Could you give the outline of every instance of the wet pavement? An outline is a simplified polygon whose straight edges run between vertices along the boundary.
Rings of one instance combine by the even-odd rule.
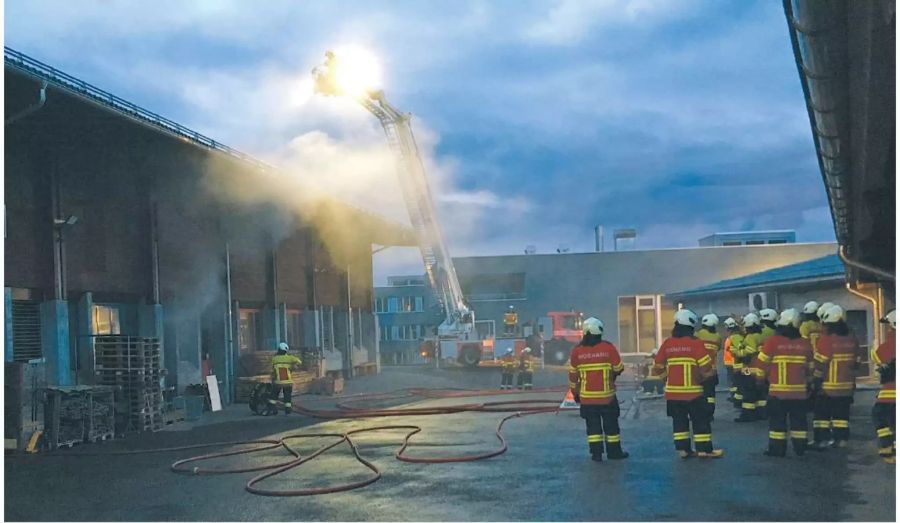
[[[446,464],[409,464],[393,459],[404,431],[368,433],[355,438],[363,456],[384,471],[381,480],[360,490],[314,497],[273,498],[250,495],[242,487],[253,474],[198,476],[174,474],[168,468],[174,460],[203,453],[196,451],[118,456],[7,458],[5,465],[6,520],[460,520],[465,521],[554,520],[820,521],[895,520],[895,468],[878,459],[870,414],[873,392],[858,392],[851,419],[850,448],[783,458],[763,457],[767,434],[766,423],[734,424],[732,407],[721,405],[713,429],[713,441],[728,452],[722,460],[680,460],[675,456],[671,439],[671,425],[662,399],[635,400],[628,390],[621,392],[623,445],[632,457],[626,461],[595,463],[588,459],[583,422],[574,410],[510,420],[503,429],[510,446],[508,453],[486,461]],[[279,436],[299,432],[330,432],[383,424],[415,424],[424,428],[407,453],[413,456],[440,456],[478,453],[498,447],[493,430],[503,413],[478,413],[320,422],[300,416],[254,417],[243,404],[206,417],[201,424],[70,450],[99,452]],[[500,381],[496,371],[433,370],[408,368],[388,368],[381,375],[348,381],[346,393],[379,392],[417,386],[468,388],[491,387]],[[345,444],[320,458],[259,485],[269,488],[289,489],[333,485],[366,478],[371,472],[353,459]],[[268,451],[261,456],[224,458],[210,467],[284,460],[284,451]],[[565,375],[557,369],[536,373],[536,387],[565,384]],[[420,401],[416,406],[498,400],[485,397]],[[298,445],[300,452],[318,447],[315,442]],[[527,396],[560,400],[558,393]]]

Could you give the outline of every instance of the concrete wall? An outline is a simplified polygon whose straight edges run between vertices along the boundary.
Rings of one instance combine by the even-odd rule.
[[[476,274],[525,273],[525,300],[472,302],[478,319],[494,319],[500,326],[503,313],[510,304],[515,305],[519,313],[520,324],[554,310],[578,310],[605,321],[607,339],[618,342],[618,296],[666,294],[835,253],[837,245],[830,243],[728,247],[675,249],[590,253],[472,257],[455,259],[457,271],[465,287],[465,279]]]

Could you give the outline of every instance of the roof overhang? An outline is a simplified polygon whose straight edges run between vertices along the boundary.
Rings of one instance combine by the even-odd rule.
[[[832,275],[822,277],[791,280],[732,287],[674,293],[670,293],[665,296],[670,298],[677,299],[718,296],[731,294],[760,292],[770,290],[791,287],[812,286],[827,283],[844,283],[844,275]]]
[[[849,282],[866,281],[893,284],[895,272],[895,105],[895,2],[890,0],[857,1],[783,0],[784,7],[797,66],[806,102],[817,155],[831,210],[836,237],[842,247]]]

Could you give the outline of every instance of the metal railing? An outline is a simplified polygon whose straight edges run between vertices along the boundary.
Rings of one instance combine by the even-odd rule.
[[[5,45],[4,50],[5,65],[29,75],[48,82],[52,85],[77,95],[136,120],[146,123],[210,149],[218,151],[248,163],[264,171],[275,171],[275,167],[269,164],[219,142],[162,116],[140,107],[132,103],[26,55]]]

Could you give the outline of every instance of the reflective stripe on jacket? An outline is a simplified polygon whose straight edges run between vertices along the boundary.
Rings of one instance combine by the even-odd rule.
[[[579,345],[574,348],[570,356],[569,376],[569,387],[573,393],[580,396],[581,405],[605,405],[614,401],[616,392],[615,379],[624,369],[619,352],[613,344],[604,341],[592,346]]]
[[[716,361],[718,353],[721,348],[722,342],[722,336],[718,333],[709,331],[704,328],[702,328],[696,331],[696,337],[703,341],[705,347],[714,361]]]
[[[288,354],[282,355],[275,355],[272,359],[274,377],[273,382],[280,385],[289,384],[293,383],[291,372],[291,368],[295,365],[301,366],[302,362],[298,357]]]
[[[760,380],[767,379],[769,383],[769,395],[781,399],[804,399],[808,397],[807,384],[811,371],[813,353],[808,341],[802,338],[792,339],[777,334],[768,338],[758,353],[751,372]]]
[[[678,338],[672,337],[665,340],[657,352],[655,359],[654,371],[656,375],[666,374],[665,398],[668,400],[689,401],[701,396],[703,390],[702,383],[705,378],[712,373],[712,359],[709,355],[702,340],[694,337],[684,337]]]
[[[892,331],[884,342],[876,349],[872,351],[871,358],[873,363],[879,366],[884,365],[889,365],[895,361],[895,333]],[[896,403],[896,398],[895,379],[882,384],[882,387],[877,396],[876,402],[881,403]]]
[[[822,389],[824,394],[831,397],[841,397],[852,396],[855,388],[855,372],[859,349],[856,339],[852,336],[825,335],[820,335],[814,355],[816,363],[816,373],[818,377],[823,377]]]

